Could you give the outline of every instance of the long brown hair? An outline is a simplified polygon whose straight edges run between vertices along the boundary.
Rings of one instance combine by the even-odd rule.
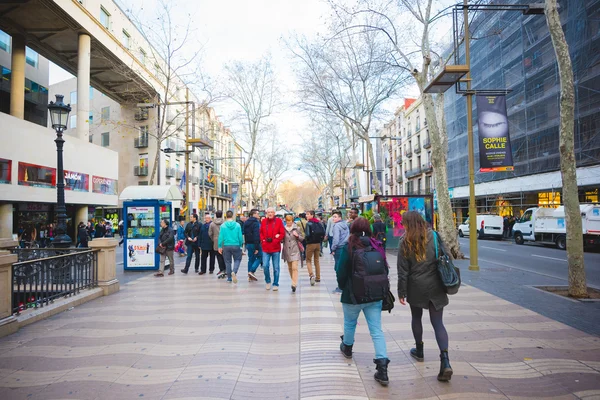
[[[426,222],[420,213],[416,211],[407,211],[402,216],[402,224],[405,230],[403,248],[403,255],[408,258],[410,255],[414,255],[417,261],[420,262],[425,260],[426,256],[427,235],[428,227]]]
[[[350,230],[350,236],[348,240],[348,249],[351,254],[353,249],[363,248],[365,246],[361,243],[360,238],[361,236],[371,237],[372,233],[369,222],[368,220],[362,217],[357,217],[352,223]],[[345,223],[343,220],[339,223]]]

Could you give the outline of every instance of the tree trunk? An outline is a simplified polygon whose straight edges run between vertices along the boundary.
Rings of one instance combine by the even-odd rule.
[[[436,108],[431,94],[422,93],[423,103],[427,119],[431,143],[432,155],[432,165],[434,173],[438,207],[438,230],[452,254],[454,258],[464,258],[458,240],[448,188],[447,165],[447,153],[448,149],[447,134],[443,112],[436,112]],[[439,94],[438,102],[443,106],[443,95]],[[441,115],[439,121],[437,115]]]
[[[563,186],[562,194],[565,212],[567,239],[567,250],[569,285],[569,296],[577,298],[583,298],[588,297],[584,264],[584,258],[582,225],[576,173],[576,162],[574,150],[574,89],[572,65],[568,47],[561,23],[556,0],[546,0],[545,7],[545,13],[548,26],[557,59],[560,79],[560,121],[559,144],[561,174]]]
[[[156,139],[157,147],[154,159],[154,163],[153,163],[151,176],[149,181],[149,185],[153,185],[154,183],[154,179],[157,173],[158,166],[160,155],[162,139]],[[187,175],[185,179],[188,179]]]

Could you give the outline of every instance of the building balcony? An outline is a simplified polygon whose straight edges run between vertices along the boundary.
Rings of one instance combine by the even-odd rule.
[[[422,147],[418,146],[412,151],[416,154],[420,154],[421,152],[421,148]]]
[[[148,176],[148,167],[146,167],[134,166],[134,176]]]
[[[231,199],[231,194],[221,191],[217,191],[216,194],[217,197],[219,197],[227,199]]]
[[[431,148],[431,142],[429,136],[424,143],[423,146],[423,148],[427,149]]]
[[[399,176],[396,178],[396,182],[398,183],[402,183],[403,181],[403,176]]]
[[[399,165],[401,165],[403,160],[402,157],[398,157],[396,160],[396,164]]]
[[[423,173],[429,173],[433,172],[433,167],[431,162],[429,162],[427,163],[422,165],[422,169]]]
[[[184,172],[185,171],[177,170],[175,175],[177,180],[181,180],[183,176]]]
[[[215,186],[215,184],[205,179],[203,182],[203,186],[210,188],[214,188]]]
[[[144,136],[140,137],[134,138],[134,147],[137,148],[144,148],[148,147],[148,136]]]
[[[144,109],[141,109],[135,113],[134,117],[136,121],[144,121],[148,120],[149,116],[148,109],[142,108]]]
[[[165,176],[168,177],[174,177],[175,175],[175,168],[166,168],[165,172]]]
[[[413,154],[412,149],[411,150],[410,148],[405,151],[404,156],[408,158],[412,158]]]
[[[422,174],[422,170],[421,167],[419,167],[406,171],[406,173],[405,174],[407,178],[411,178]]]

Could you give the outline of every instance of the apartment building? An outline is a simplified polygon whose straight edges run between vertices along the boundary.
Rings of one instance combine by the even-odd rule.
[[[474,125],[475,144],[475,190],[479,212],[492,212],[504,215],[518,215],[530,206],[554,206],[562,204],[559,145],[559,105],[560,99],[559,80],[556,59],[544,16],[520,16],[507,12],[481,13],[472,23],[474,39],[471,48],[471,75],[475,89],[506,89],[510,91],[506,96],[509,129],[514,165],[514,172],[480,173],[477,140],[477,124]],[[572,57],[575,91],[575,149],[580,202],[599,202],[600,175],[600,0],[560,0],[560,13]],[[453,196],[453,206],[461,220],[465,218],[468,210],[468,173],[466,101],[450,89],[445,95],[445,113],[449,138],[448,171],[449,186]],[[460,57],[464,57],[464,49],[460,49]]]

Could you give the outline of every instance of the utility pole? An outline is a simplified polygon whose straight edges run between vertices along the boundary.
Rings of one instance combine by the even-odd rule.
[[[186,201],[185,207],[187,208],[185,216],[186,222],[190,222],[190,210],[191,212],[190,203],[191,196],[189,191],[190,185],[190,176],[189,172],[190,152],[188,151],[189,129],[189,90],[186,86],[186,105],[185,103],[186,111],[186,116],[185,139],[185,164],[186,186],[186,197],[185,195]],[[192,151],[195,151],[194,147],[192,145]]]

